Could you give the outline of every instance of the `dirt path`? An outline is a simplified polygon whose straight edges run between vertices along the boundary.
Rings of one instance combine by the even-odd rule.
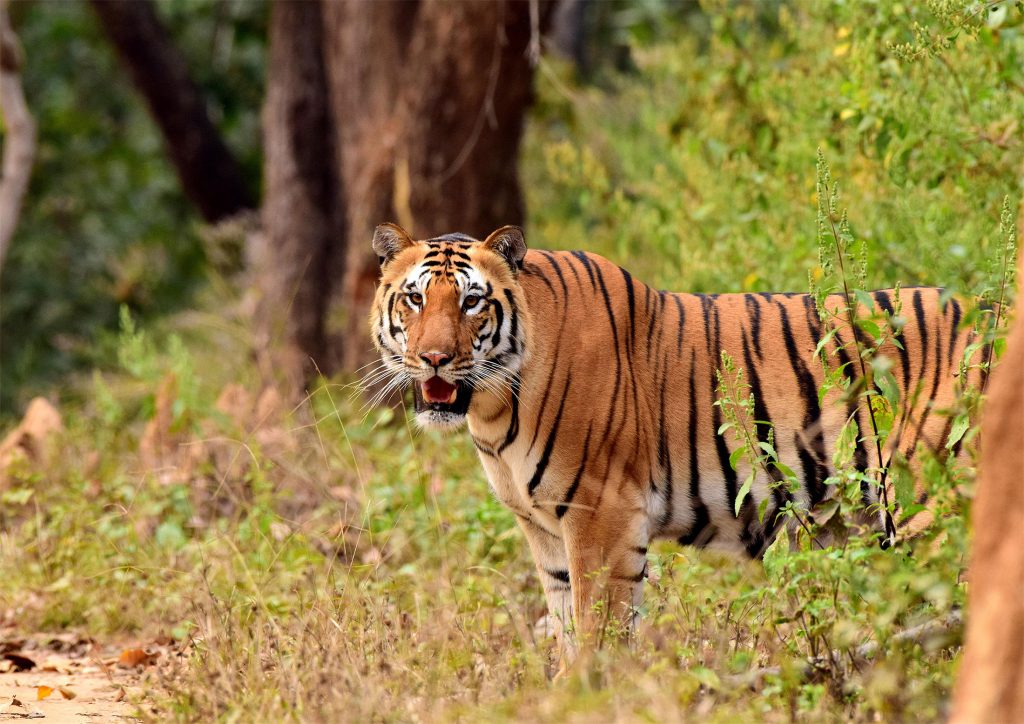
[[[90,640],[64,634],[57,636],[35,635],[24,639],[0,634],[0,721],[37,719],[61,723],[135,721],[144,685],[145,670],[168,653],[165,646],[153,644],[143,648],[102,647]]]

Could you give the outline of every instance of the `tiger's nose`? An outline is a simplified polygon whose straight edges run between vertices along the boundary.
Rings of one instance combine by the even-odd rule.
[[[451,359],[451,355],[442,352],[432,351],[420,355],[420,358],[436,369],[437,368],[448,363]]]

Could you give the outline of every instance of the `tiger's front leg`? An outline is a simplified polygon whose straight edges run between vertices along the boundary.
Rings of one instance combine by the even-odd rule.
[[[540,524],[518,515],[517,520],[527,539],[545,595],[548,612],[538,625],[543,622],[546,633],[556,636],[558,665],[562,671],[576,658],[576,647],[573,636],[572,599],[568,561],[563,540],[550,532]]]
[[[642,587],[647,571],[648,522],[646,509],[637,495],[635,500],[630,492],[640,490],[639,486],[631,487],[631,491],[620,493],[607,489],[595,508],[578,507],[572,510],[561,520],[568,560],[573,605],[580,648],[596,649],[611,637],[632,641],[636,613],[642,601]]]

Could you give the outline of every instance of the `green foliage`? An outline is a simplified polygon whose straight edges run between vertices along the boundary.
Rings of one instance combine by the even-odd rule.
[[[1017,72],[1024,61],[1023,15],[1010,4],[990,28],[976,13],[967,23],[970,28],[935,56],[901,61],[894,46],[913,41],[918,26],[930,33],[952,35],[956,30],[924,3],[819,2],[786,4],[705,2],[709,33],[662,33],[659,41],[633,48],[637,72],[618,78],[613,92],[569,85],[561,68],[543,62],[539,77],[540,116],[530,128],[523,170],[531,213],[529,243],[550,248],[587,248],[626,263],[639,278],[670,290],[699,292],[804,290],[807,269],[815,266],[814,178],[806,172],[821,147],[844,183],[847,200],[859,213],[849,231],[868,243],[872,271],[865,288],[936,283],[965,293],[979,292],[998,244],[991,236],[992,223],[1007,192],[1019,197],[1017,177],[1024,158],[1019,122],[1024,110]]]
[[[28,103],[38,125],[38,151],[28,195],[5,266],[0,317],[5,342],[0,350],[0,414],[11,415],[30,397],[82,365],[110,362],[111,345],[105,343],[117,328],[119,306],[125,305],[149,318],[187,304],[204,276],[204,256],[195,214],[183,196],[158,131],[101,32],[87,3],[33,2],[13,5],[10,12],[26,55],[23,80]],[[260,170],[259,123],[265,31],[264,2],[226,3],[204,0],[159,4],[162,15],[208,100],[211,114],[258,188]]]
[[[0,479],[0,611],[10,611],[19,630],[76,628],[98,638],[171,631],[187,660],[144,694],[159,717],[186,720],[487,719],[934,720],[942,717],[958,659],[953,648],[898,640],[896,632],[961,608],[971,471],[932,456],[916,478],[897,460],[859,472],[852,461],[858,430],[848,423],[835,441],[833,497],[813,510],[784,509],[785,533],[767,550],[763,567],[663,543],[653,547],[636,650],[603,650],[585,670],[551,683],[551,642],[532,631],[544,608],[540,585],[512,515],[493,500],[469,439],[419,434],[404,423],[405,411],[366,410],[347,384],[322,379],[294,410],[259,392],[260,372],[246,360],[248,332],[232,315],[237,299],[215,285],[191,287],[205,270],[193,220],[163,159],[158,137],[117,71],[84,5],[35,3],[14,13],[28,53],[30,102],[40,118],[45,150],[4,282],[3,404],[71,367],[76,355],[109,363],[62,389],[65,430],[52,441],[56,456],[18,461]],[[876,347],[899,329],[901,318],[864,313],[862,291],[899,282],[938,284],[1009,303],[1013,284],[1013,203],[1022,161],[1021,12],[1009,3],[870,3],[739,3],[722,1],[683,11],[645,2],[630,20],[620,4],[604,10],[628,28],[632,62],[600,70],[601,87],[576,84],[565,69],[541,62],[538,109],[528,129],[522,170],[529,203],[531,245],[599,251],[657,286],[683,291],[798,290],[841,291],[846,306],[825,314],[833,325],[819,354],[832,355],[837,329],[860,328],[858,384],[838,372],[823,385],[822,403],[868,405],[876,418],[870,441],[884,441],[905,404]],[[212,100],[215,115],[254,173],[263,5],[181,1],[160,6]],[[771,427],[756,419],[743,370],[723,359],[720,403],[744,481],[755,468],[777,485],[794,486],[796,477],[777,457]],[[884,552],[866,529],[860,483],[875,484],[885,468],[904,511],[923,481],[939,516],[925,535]],[[952,414],[954,434],[971,441],[978,394],[969,390]],[[994,342],[1005,314],[998,304],[966,318]],[[852,214],[841,211],[831,169],[813,164],[819,147],[841,180]],[[156,320],[153,312],[193,301],[200,311]]]

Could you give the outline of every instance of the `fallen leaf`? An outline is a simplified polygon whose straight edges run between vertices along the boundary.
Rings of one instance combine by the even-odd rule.
[[[37,687],[37,700],[42,700],[48,697],[53,693],[54,689],[48,686],[42,685]]]
[[[127,649],[122,652],[117,662],[118,665],[124,668],[131,668],[150,665],[160,655],[157,653],[148,653],[141,649],[136,648],[134,649]]]
[[[62,697],[68,700],[73,699],[78,695],[73,691],[66,687],[60,686],[58,689]]]
[[[114,700],[116,702],[120,702],[124,700],[126,696],[125,688],[121,687],[123,688],[119,688]]]
[[[21,654],[9,653],[3,654],[3,658],[12,663],[15,671],[25,671],[30,670],[36,667],[35,661]]]

